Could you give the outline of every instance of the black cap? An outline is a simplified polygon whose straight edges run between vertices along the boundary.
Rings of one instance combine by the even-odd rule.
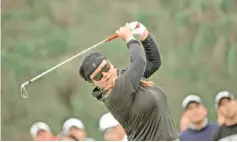
[[[87,81],[91,80],[90,79],[90,76],[102,62],[105,58],[103,55],[97,52],[92,52],[94,53],[91,53],[85,57],[81,64],[80,68],[79,69],[79,73],[82,78]]]

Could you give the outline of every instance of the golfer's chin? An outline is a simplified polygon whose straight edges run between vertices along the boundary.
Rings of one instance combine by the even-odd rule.
[[[110,88],[114,86],[113,85],[112,83],[103,83],[105,84],[101,84],[96,87],[98,87],[104,90],[112,89]]]
[[[110,81],[109,79],[104,88],[105,90],[109,90],[113,89],[115,84],[115,80],[111,78]]]

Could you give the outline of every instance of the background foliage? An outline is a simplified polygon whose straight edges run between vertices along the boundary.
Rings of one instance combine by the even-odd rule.
[[[29,129],[34,121],[43,121],[49,124],[55,133],[59,133],[63,122],[70,117],[79,117],[85,124],[89,135],[97,140],[102,140],[102,133],[98,131],[98,121],[100,116],[107,111],[101,103],[96,101],[91,95],[92,86],[80,79],[78,75],[78,67],[83,56],[71,62],[52,72],[42,79],[28,86],[29,99],[23,99],[20,95],[20,84],[26,81],[86,48],[114,33],[119,27],[127,22],[138,20],[147,27],[159,44],[162,55],[162,68],[151,78],[155,83],[160,85],[167,91],[171,112],[177,128],[180,116],[182,99],[189,94],[196,94],[201,96],[209,110],[209,119],[215,121],[214,97],[218,91],[225,90],[237,94],[237,61],[237,0],[129,0],[33,0],[1,0],[2,31],[1,70],[1,86],[2,140],[30,140]],[[117,39],[94,50],[103,53],[115,64],[119,67],[127,67],[129,56],[125,44]]]

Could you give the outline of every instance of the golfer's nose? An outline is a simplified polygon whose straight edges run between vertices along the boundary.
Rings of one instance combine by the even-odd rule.
[[[102,72],[103,75],[106,79],[108,75],[108,73],[106,72]]]

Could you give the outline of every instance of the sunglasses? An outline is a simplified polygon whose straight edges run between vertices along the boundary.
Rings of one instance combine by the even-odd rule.
[[[100,81],[103,77],[103,73],[101,72],[108,72],[109,71],[111,67],[108,61],[103,67],[100,72],[97,73],[92,79],[96,81]]]

